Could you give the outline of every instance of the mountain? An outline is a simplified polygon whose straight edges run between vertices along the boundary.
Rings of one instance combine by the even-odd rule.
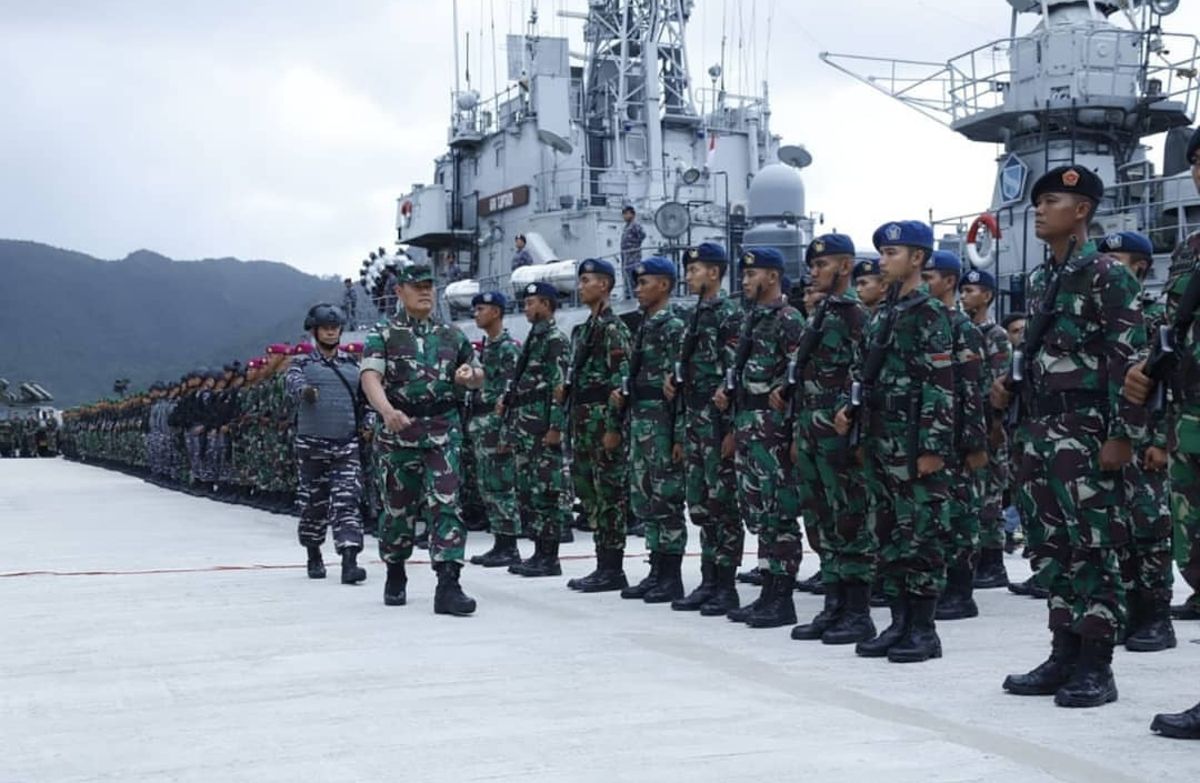
[[[261,354],[266,343],[300,339],[305,312],[319,300],[340,303],[341,286],[337,279],[311,276],[282,263],[228,258],[178,262],[145,249],[114,262],[33,242],[0,240],[0,375],[13,383],[34,379],[55,395],[56,405],[63,408],[110,394],[114,379],[128,377],[136,390],[160,379],[174,379],[197,365],[216,365]]]

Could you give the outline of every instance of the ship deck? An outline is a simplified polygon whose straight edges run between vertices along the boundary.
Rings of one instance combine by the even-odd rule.
[[[1098,710],[1066,711],[1043,699],[1008,697],[999,687],[1003,674],[1039,663],[1048,646],[1041,603],[995,590],[978,594],[982,618],[939,625],[946,654],[940,661],[906,667],[856,658],[851,649],[790,641],[787,630],[760,630],[602,595],[574,595],[562,583],[589,570],[587,535],[565,548],[564,579],[528,580],[474,566],[464,571],[464,586],[481,604],[472,619],[437,617],[430,610],[434,579],[426,566],[413,566],[407,608],[382,605],[382,567],[371,552],[369,581],[355,587],[306,579],[292,519],[163,490],[131,477],[59,460],[5,460],[0,465],[0,781],[296,781],[359,780],[686,781],[774,779],[929,781],[1137,781],[1183,779],[1200,774],[1200,746],[1151,736],[1147,727],[1154,712],[1187,708],[1199,698],[1200,623],[1180,623],[1180,648],[1157,655],[1117,653],[1118,703]],[[822,599],[797,595],[798,612],[811,617]],[[1008,558],[1011,576],[1028,574],[1024,560]],[[486,549],[490,537],[472,534],[470,552]],[[646,571],[641,558],[629,557],[631,577]]]

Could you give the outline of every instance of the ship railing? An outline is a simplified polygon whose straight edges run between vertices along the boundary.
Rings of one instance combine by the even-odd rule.
[[[581,209],[590,206],[620,207],[633,201],[646,191],[648,182],[659,178],[663,184],[661,194],[650,194],[651,198],[670,200],[674,198],[676,170],[668,168],[654,169],[646,167],[606,168],[581,166],[569,169],[542,170],[534,175],[535,192],[533,196],[535,212]]]
[[[488,98],[479,100],[472,108],[464,109],[459,107],[459,98],[469,93],[463,92],[451,95],[451,136],[458,137],[471,135],[485,136],[510,126],[531,115],[531,105],[528,99],[528,92],[518,86],[510,86]]]
[[[746,130],[748,119],[764,120],[769,110],[768,100],[762,96],[736,94],[714,88],[698,88],[694,92],[700,102],[702,115],[709,130],[742,131]]]

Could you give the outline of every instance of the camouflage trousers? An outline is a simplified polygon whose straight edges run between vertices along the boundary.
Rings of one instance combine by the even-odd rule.
[[[474,438],[474,457],[478,493],[490,526],[490,532],[495,535],[521,536],[521,519],[519,514],[515,486],[515,458],[510,450],[500,451],[494,446],[484,445],[484,438]]]
[[[461,509],[469,509],[473,512],[478,513],[484,509],[483,490],[481,485],[482,477],[482,471],[478,461],[479,446],[473,433],[464,434],[462,447],[460,451],[460,470],[459,501]]]
[[[626,479],[625,444],[609,452],[602,445],[605,424],[599,407],[606,402],[576,407],[572,412],[572,435],[573,459],[571,473],[576,495],[583,505],[592,529],[596,551],[609,550],[624,551],[626,540]]]
[[[737,495],[739,510],[749,532],[758,535],[759,565],[777,575],[796,575],[802,556],[798,518],[799,500],[790,456],[791,428],[785,415],[769,410],[746,410],[737,412],[734,419],[736,454]]]
[[[985,469],[974,471],[962,460],[949,467],[950,492],[948,502],[949,528],[945,551],[947,568],[956,568],[974,571],[980,543],[980,515],[986,478]]]
[[[949,498],[949,470],[945,469],[923,477],[915,477],[916,456],[908,453],[909,428],[905,421],[876,425],[864,443],[870,496],[868,522],[878,543],[877,569],[885,595],[891,600],[905,594],[916,597],[931,598],[939,596],[945,586],[946,573],[945,546],[950,530]]]
[[[701,558],[719,566],[736,567],[741,564],[745,533],[738,513],[737,500],[737,481],[733,459],[723,459],[721,455],[722,438],[721,414],[710,402],[701,407],[688,408],[685,450],[685,494],[688,512],[692,522],[700,528]]]
[[[429,551],[432,562],[462,562],[465,551],[466,533],[458,503],[461,435],[452,430],[450,442],[439,448],[428,449],[395,447],[377,450],[377,472],[382,509],[378,523],[379,556],[386,562],[402,562],[411,557],[415,534],[420,521],[429,532]]]
[[[867,518],[868,493],[864,491],[862,470],[856,466],[841,466],[838,437],[832,427],[833,412],[826,410],[805,410],[799,414],[797,430],[798,450],[797,473],[802,489],[801,498],[807,528],[812,516],[817,537],[810,536],[810,543],[820,542],[820,572],[824,583],[852,582],[870,583],[874,577],[877,544]]]
[[[1008,449],[1006,445],[996,449],[989,449],[989,460],[987,465],[982,471],[980,504],[979,509],[979,548],[983,550],[992,549],[1003,549],[1005,544],[1005,535],[1003,514],[1004,494],[1009,482],[1009,458]]]
[[[1080,636],[1117,641],[1126,622],[1126,595],[1120,567],[1120,552],[1130,541],[1123,509],[1124,482],[1119,472],[1104,472],[1099,467],[1099,454],[1107,429],[1104,413],[1093,407],[1064,414],[1031,418],[1022,423],[1021,458],[1017,481],[1017,500],[1025,520],[1036,520],[1029,541],[1034,550],[1037,581],[1050,591],[1048,623],[1050,630],[1069,629]]]
[[[1194,593],[1187,601],[1200,608],[1200,453],[1189,453],[1176,449],[1171,452],[1169,468],[1170,488],[1170,507],[1174,525],[1173,534],[1173,554],[1182,576]]]
[[[216,429],[208,431],[206,440],[205,459],[205,476],[207,481],[214,482],[222,481],[225,469],[225,450],[226,436]]]
[[[1172,528],[1166,470],[1147,471],[1142,468],[1143,455],[1135,453],[1134,462],[1123,469],[1126,503],[1124,507],[1129,517],[1130,543],[1122,552],[1121,566],[1127,592],[1134,591],[1163,603],[1169,603],[1172,597],[1173,567],[1171,556]]]
[[[205,447],[205,438],[203,432],[188,431],[186,435],[186,446],[189,464],[189,474],[193,483],[204,481],[206,473],[204,461]]]
[[[674,461],[672,453],[674,444],[673,431],[667,404],[663,402],[639,401],[630,413],[629,423],[630,485],[630,501],[633,516],[645,524],[645,542],[648,552],[681,556],[686,551],[687,531],[683,510],[685,494],[685,470],[683,465]]]
[[[363,535],[359,507],[361,484],[358,445],[356,441],[343,442],[307,436],[297,436],[295,447],[298,463],[298,490],[297,497],[300,507],[298,534],[300,544],[305,547],[322,545],[332,521],[334,546],[339,553],[346,549],[363,549]]]
[[[562,445],[550,446],[543,444],[541,435],[523,434],[518,436],[514,456],[514,466],[517,504],[522,523],[530,525],[537,539],[543,541],[556,541],[569,524],[571,517],[572,495]]]

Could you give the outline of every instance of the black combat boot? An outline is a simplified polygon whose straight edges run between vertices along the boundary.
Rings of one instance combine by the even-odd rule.
[[[1004,552],[1002,548],[981,550],[974,576],[973,585],[975,589],[993,589],[1006,587],[1009,582],[1004,560]]]
[[[823,588],[822,577],[819,567],[816,572],[808,578],[804,580],[798,580],[796,584],[796,591],[808,593],[816,593],[818,587]]]
[[[807,624],[797,626],[792,629],[790,637],[794,640],[819,640],[828,629],[833,626],[840,615],[845,602],[845,592],[843,583],[838,582],[826,585],[823,609]]]
[[[1015,695],[1032,696],[1053,695],[1071,678],[1080,654],[1080,637],[1065,629],[1054,630],[1050,655],[1047,660],[1026,674],[1014,674],[1006,677],[1002,686],[1004,690]]]
[[[741,607],[727,611],[726,617],[733,622],[746,623],[748,619],[759,606],[765,604],[773,594],[774,575],[768,570],[760,570],[761,581],[760,586],[760,592],[757,598],[751,603]]]
[[[1200,620],[1200,594],[1194,593],[1182,604],[1171,607],[1170,611],[1172,619],[1188,621]]]
[[[558,543],[573,543],[575,540],[574,532],[570,526],[563,526],[559,534]]]
[[[514,564],[509,565],[507,570],[510,573],[524,576],[529,568],[536,567],[537,562],[543,557],[544,543],[539,539],[534,539],[535,549],[531,557]]]
[[[598,554],[599,569],[595,573],[595,579],[581,581],[577,589],[581,592],[588,593],[607,592],[623,590],[628,584],[623,568],[624,550],[600,550]]]
[[[889,607],[892,603],[887,597],[883,586],[883,582],[881,578],[877,577],[872,583],[869,604],[872,607]]]
[[[561,576],[561,566],[558,558],[559,544],[557,540],[539,540],[535,542],[536,550],[531,558],[509,568],[510,573],[528,577]]]
[[[437,574],[437,583],[434,600],[434,614],[445,614],[457,616],[468,616],[476,610],[476,601],[463,593],[459,580],[461,565],[455,562],[439,562],[434,564],[434,569]]]
[[[905,663],[922,662],[942,657],[942,649],[935,622],[937,597],[921,597],[909,596],[910,612],[909,630],[905,637],[889,648],[887,655],[889,661],[895,663]],[[968,580],[972,572],[967,570]]]
[[[365,581],[367,577],[367,571],[357,564],[358,548],[347,547],[342,551],[341,580],[341,584],[356,584]]]
[[[755,609],[746,620],[747,627],[755,628],[774,628],[795,624],[797,620],[794,601],[795,574],[786,574],[773,576],[773,589],[767,600]]]
[[[307,551],[307,574],[309,579],[322,579],[326,578],[326,569],[323,560],[321,549],[319,545],[310,545],[306,547]]]
[[[645,603],[654,604],[672,602],[683,597],[684,593],[684,587],[681,577],[682,554],[659,554],[659,575],[657,583],[645,593],[643,599]]]
[[[1158,652],[1176,647],[1177,641],[1171,618],[1169,600],[1156,598],[1152,595],[1142,594],[1142,602],[1139,626],[1131,628],[1124,642],[1126,649],[1133,652]]]
[[[910,619],[910,609],[909,598],[907,594],[902,594],[890,602],[891,624],[881,633],[873,639],[857,643],[855,651],[858,656],[874,658],[887,656],[889,649],[902,640],[907,633]]]
[[[1155,732],[1165,737],[1181,739],[1200,739],[1200,703],[1185,712],[1173,714],[1157,714],[1154,718],[1150,727],[1151,731]]]
[[[516,536],[498,533],[494,537],[493,547],[486,553],[471,557],[470,562],[487,568],[508,567],[520,563],[521,559]]]
[[[404,561],[386,563],[387,573],[384,589],[384,604],[390,606],[402,606],[406,604],[406,591],[407,579]]]
[[[1040,599],[1046,599],[1049,595],[1048,590],[1037,583],[1035,576],[1032,576],[1022,583],[1009,583],[1008,586],[1009,591],[1015,594]]]
[[[624,599],[641,599],[658,584],[661,556],[653,551],[649,555],[650,570],[647,576],[638,583],[621,590],[620,597]]]
[[[1112,642],[1104,639],[1084,638],[1081,643],[1078,662],[1068,682],[1056,691],[1054,701],[1058,707],[1085,708],[1098,707],[1118,700],[1118,693],[1111,667],[1114,646]]]
[[[595,555],[596,559],[596,566],[594,570],[585,576],[568,580],[567,585],[569,589],[576,590],[581,590],[583,585],[589,583],[596,581],[600,577],[601,573],[604,569],[604,559],[603,550],[597,550]]]
[[[869,604],[871,588],[869,584],[864,582],[846,582],[839,584],[844,596],[844,604],[834,624],[825,631],[821,638],[822,644],[833,645],[854,644],[871,640],[876,636],[876,629],[871,617]]]
[[[591,529],[589,518],[586,512],[580,507],[576,515],[571,522],[571,527],[575,530],[582,532],[589,532]]]
[[[705,616],[723,616],[739,607],[740,599],[736,587],[736,566],[715,566],[715,576],[716,584],[711,596],[700,608],[700,615]]]
[[[756,566],[746,571],[738,573],[736,577],[736,582],[761,586],[763,573],[762,569]]]
[[[943,596],[944,604],[939,600],[936,613],[936,620],[955,620],[972,618],[978,616],[978,607],[973,598],[974,580],[974,574],[972,569],[968,567],[953,567],[948,570],[947,577],[947,587]]]
[[[671,609],[679,611],[698,611],[713,596],[717,588],[717,568],[714,561],[708,560],[701,560],[701,571],[702,581],[689,595],[672,602]]]

